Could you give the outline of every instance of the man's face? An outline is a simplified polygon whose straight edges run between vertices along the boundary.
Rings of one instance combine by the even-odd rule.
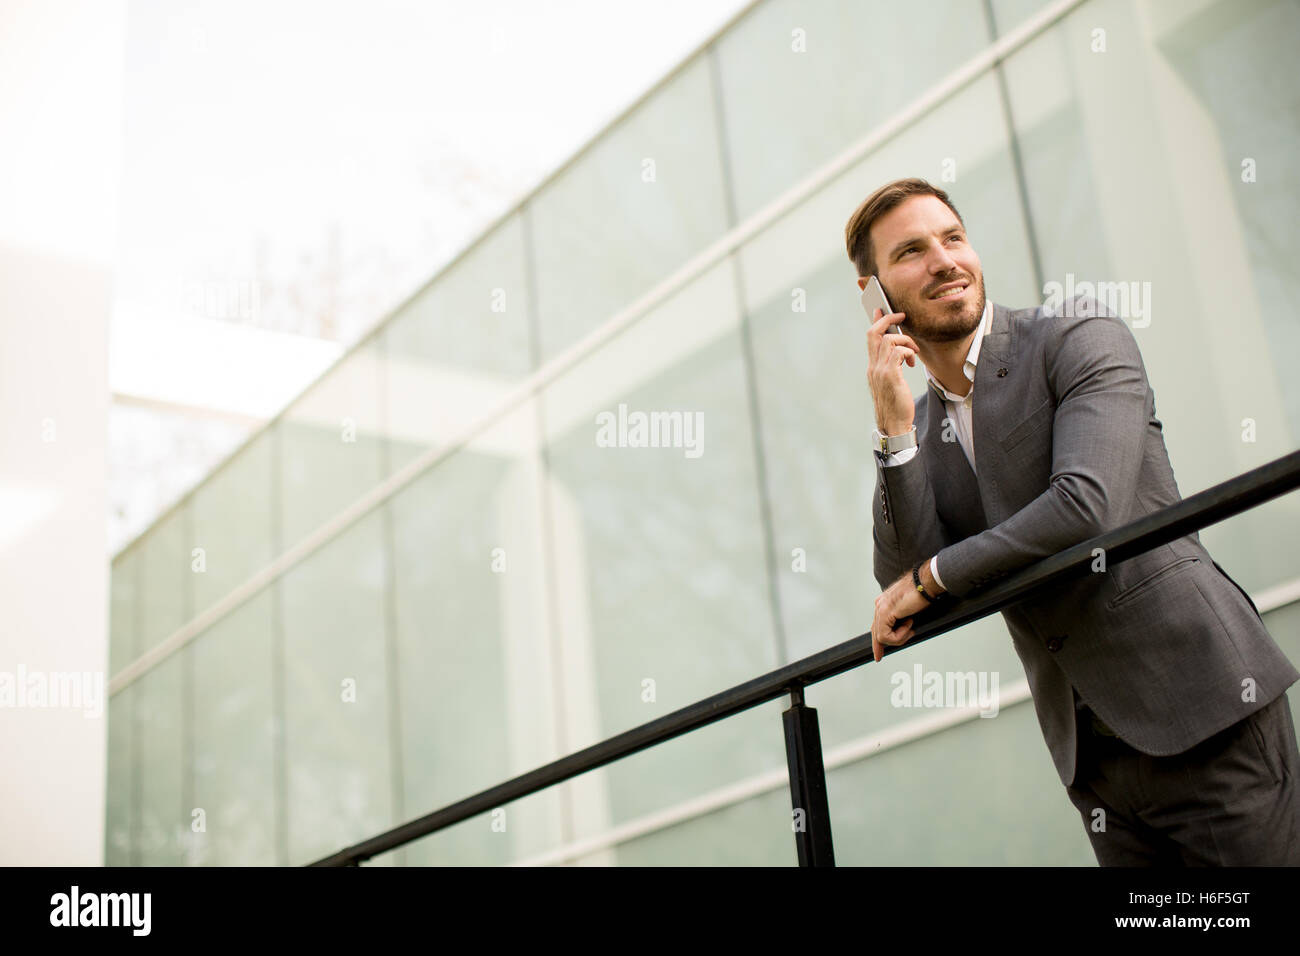
[[[976,329],[986,306],[981,264],[955,214],[938,197],[923,195],[910,197],[875,221],[871,228],[871,240],[879,280],[893,309],[907,316],[900,329],[918,340],[934,342],[960,341]],[[858,286],[864,287],[868,277],[861,277]]]

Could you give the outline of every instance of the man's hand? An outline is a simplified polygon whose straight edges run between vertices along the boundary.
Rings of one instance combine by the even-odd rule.
[[[876,317],[867,334],[869,356],[868,379],[879,430],[886,436],[906,434],[913,423],[915,415],[915,403],[902,373],[902,364],[915,367],[918,348],[914,340],[906,334],[887,332],[889,326],[906,320],[903,313],[883,315],[880,308],[873,313]]]
[[[871,630],[874,661],[879,662],[884,655],[884,646],[903,646],[912,636],[913,616],[931,604],[916,590],[910,569],[875,600],[875,614]],[[928,572],[928,560],[922,564],[922,582],[928,593],[935,594],[937,588]]]

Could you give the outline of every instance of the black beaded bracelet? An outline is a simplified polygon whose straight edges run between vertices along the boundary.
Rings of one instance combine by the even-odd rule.
[[[921,563],[919,562],[912,568],[912,577],[916,590],[925,598],[927,602],[933,603],[937,596],[931,596],[926,592],[920,579],[919,570]]]

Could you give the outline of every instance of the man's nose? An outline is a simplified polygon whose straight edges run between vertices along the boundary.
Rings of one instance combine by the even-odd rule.
[[[957,264],[948,252],[941,242],[934,247],[934,253],[930,256],[929,267],[932,273],[938,275],[947,273],[957,269]]]

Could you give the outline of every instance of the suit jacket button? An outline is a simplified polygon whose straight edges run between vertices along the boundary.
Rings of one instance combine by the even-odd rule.
[[[1046,646],[1049,652],[1055,652],[1060,650],[1062,646],[1064,638],[1063,636],[1053,636],[1047,641]]]
[[[1008,370],[1004,367],[998,369],[997,373],[998,377],[1004,377],[1008,374]]]

